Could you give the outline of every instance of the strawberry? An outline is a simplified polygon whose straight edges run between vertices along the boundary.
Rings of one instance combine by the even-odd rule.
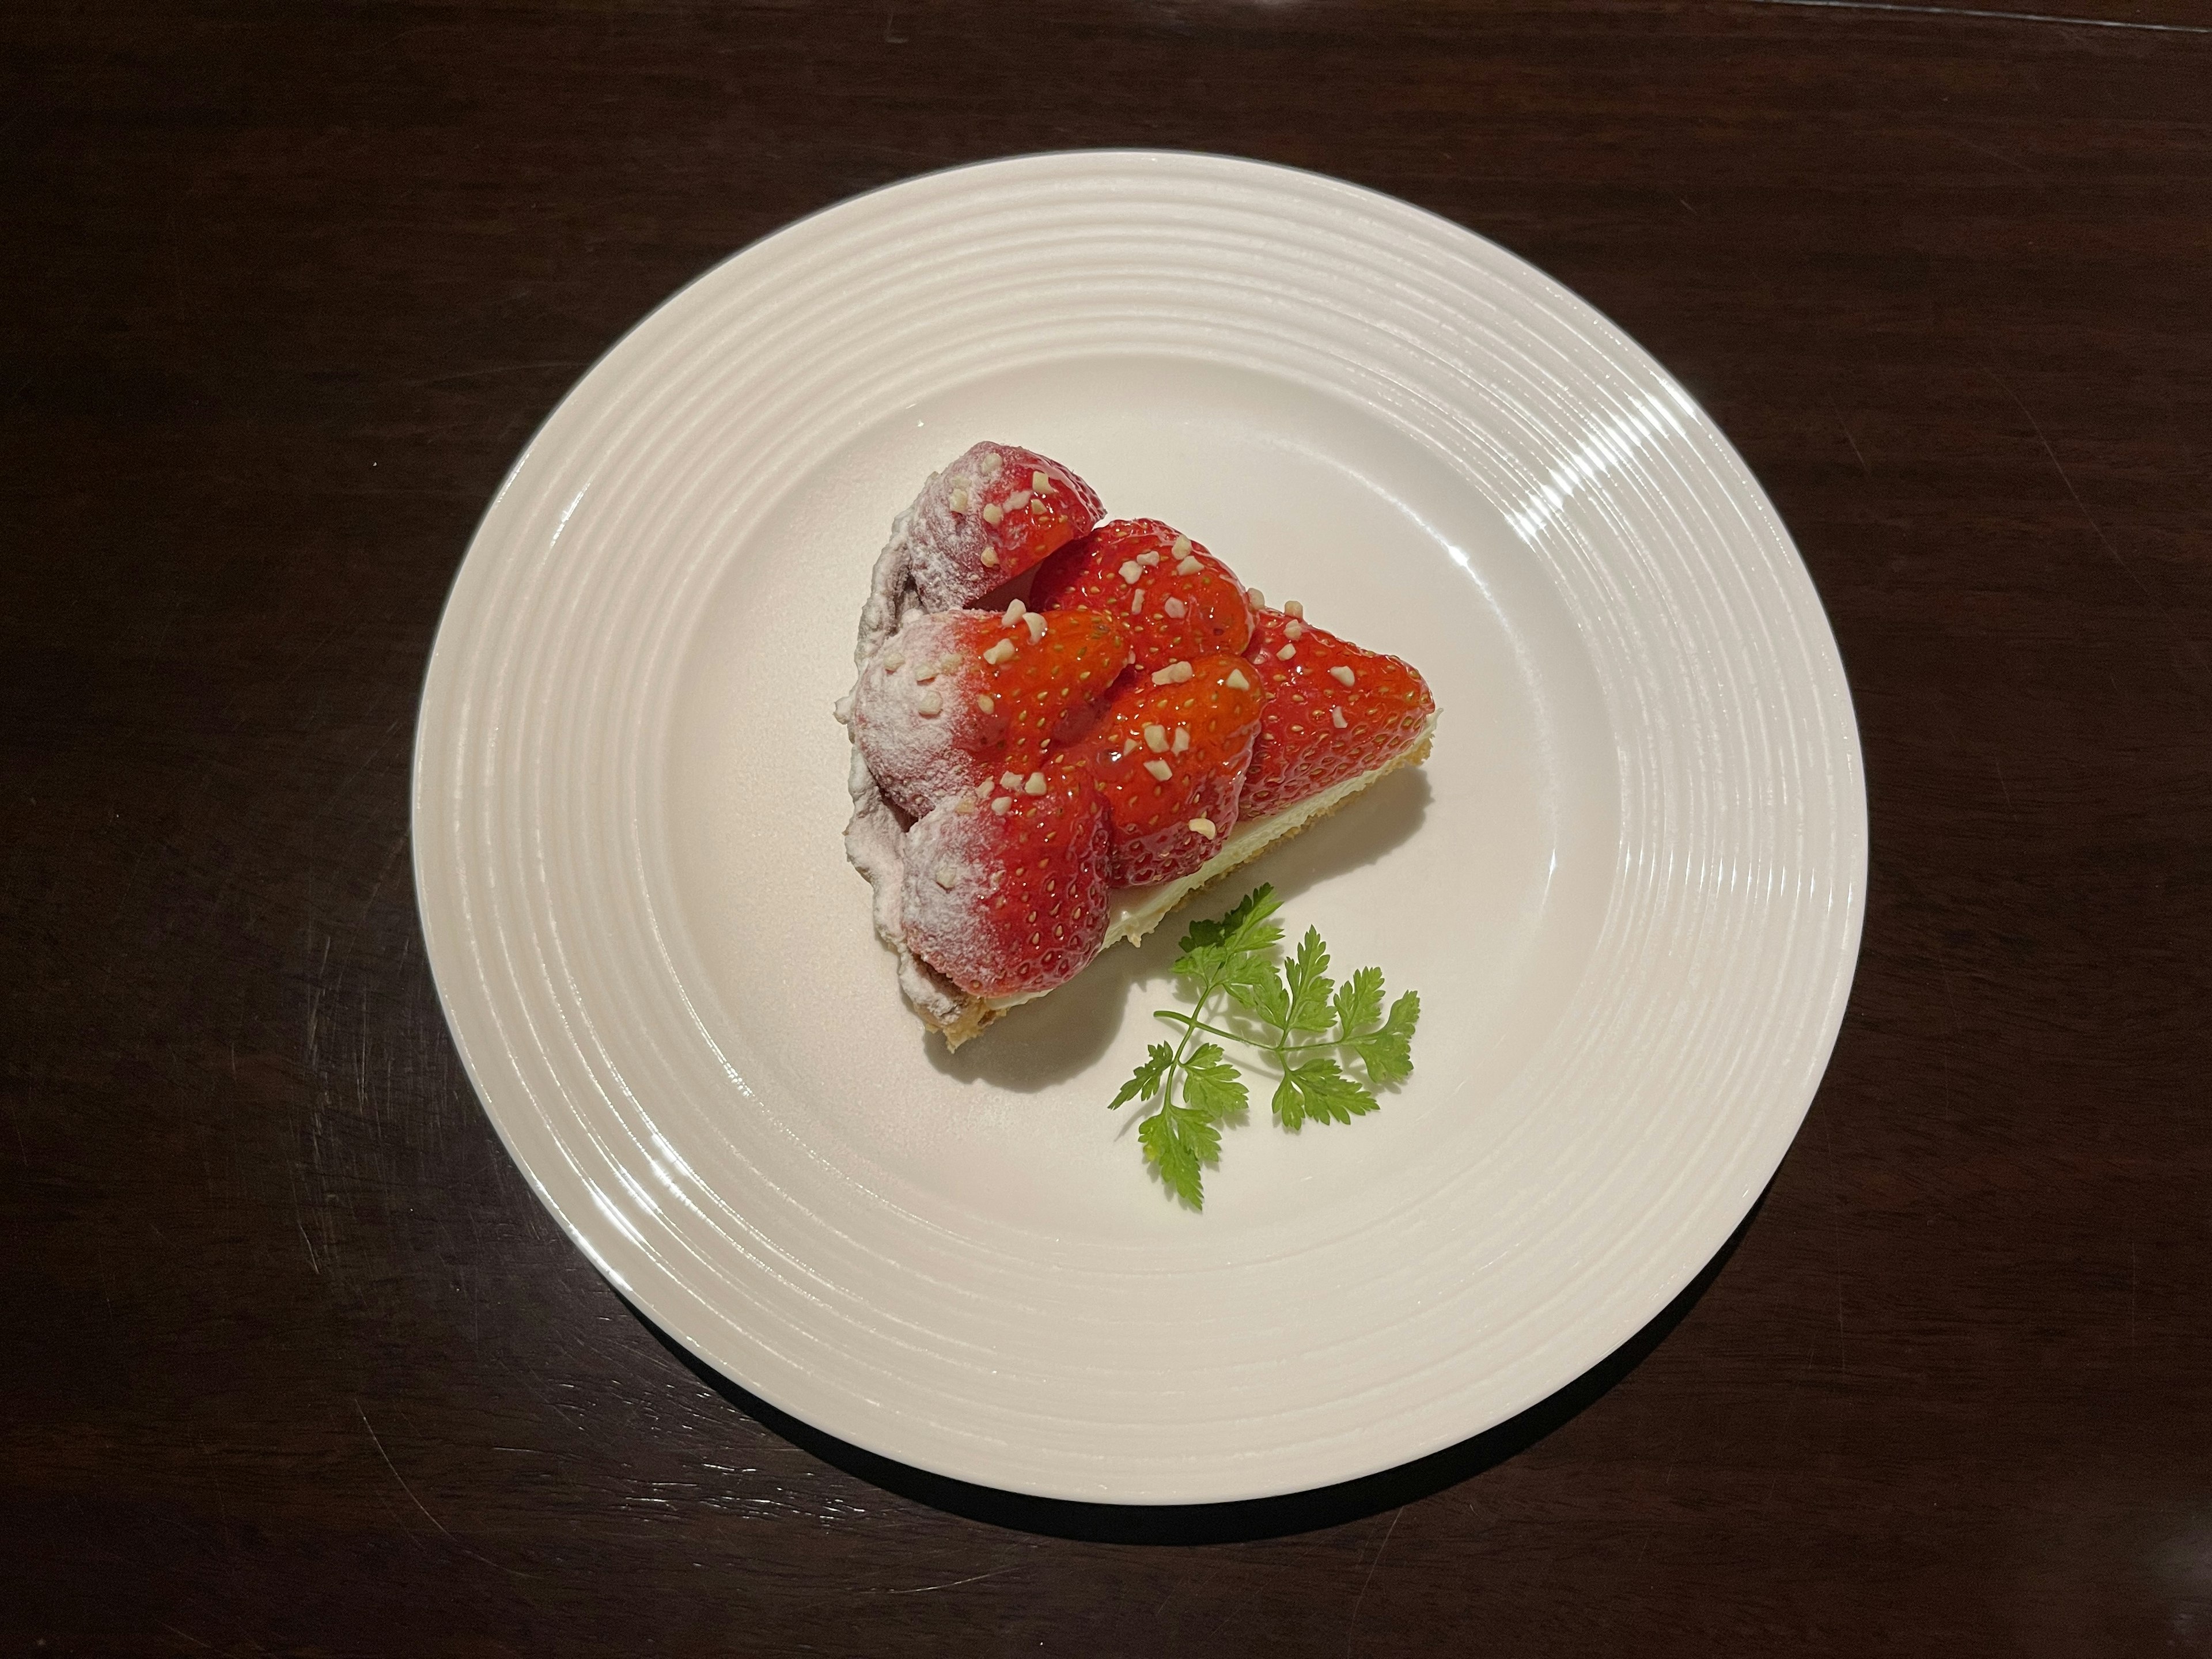
[[[1263,672],[1240,657],[1223,653],[1173,664],[1145,676],[1114,700],[1081,752],[1107,805],[1109,817],[1109,878],[1115,886],[1147,884],[1185,876],[1211,858],[1237,821],[1239,793],[1267,698]]]
[[[1073,756],[1062,756],[1044,770],[1033,770],[1010,787],[986,783],[988,800],[971,791],[933,811],[912,825],[905,842],[902,925],[908,945],[923,960],[972,996],[995,997],[1042,992],[1065,982],[1091,960],[1103,944],[1109,915],[1105,806],[1086,769]]]
[[[916,817],[981,781],[1012,769],[1026,775],[1055,744],[1055,734],[1071,714],[1103,696],[1130,659],[1127,633],[1117,618],[1079,609],[1032,614],[1018,600],[1001,612],[957,611],[914,617],[882,645],[861,672],[848,711],[852,731],[878,786],[901,810]]]
[[[1364,650],[1310,624],[1297,612],[1260,608],[1248,653],[1267,672],[1269,692],[1239,806],[1246,819],[1265,816],[1385,763],[1411,744],[1435,711],[1434,699],[1419,672],[1399,659]]]
[[[1029,603],[1040,610],[1070,605],[1103,611],[1124,618],[1131,630],[1137,668],[1147,673],[1176,660],[1191,660],[1216,653],[1240,653],[1247,648],[1253,618],[1242,586],[1227,566],[1201,546],[1158,520],[1112,520],[1060,550],[1043,563],[1032,584]]]
[[[909,571],[925,608],[934,611],[966,606],[1038,564],[1054,550],[1087,532],[1100,520],[1102,504],[1091,487],[1062,465],[1023,448],[983,441],[975,445],[930,479],[914,504],[908,523]]]

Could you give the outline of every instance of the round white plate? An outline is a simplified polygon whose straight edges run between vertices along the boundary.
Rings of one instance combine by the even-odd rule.
[[[1724,1241],[1774,1171],[1815,1090],[1844,1005],[1860,933],[1866,837],[1860,760],[1846,684],[1814,587],[1765,496],[1717,428],[1654,362],[1591,308],[1509,252],[1407,205],[1326,178],[1182,153],[1085,153],[1022,158],[922,178],[843,204],[749,247],[662,305],[586,375],[533,440],[487,512],[453,590],[428,672],[416,754],[415,864],[429,955],[456,1040],[488,1112],[539,1195],[609,1279],[702,1360],[770,1403],[857,1445],[941,1474],[1036,1495],[1142,1503],[1230,1500],[1302,1490],[1393,1466],[1499,1423],[1596,1363],[1667,1303]],[[1250,869],[1286,895],[1285,919],[1425,998],[1414,1080],[1367,1120],[1287,1135],[1265,1118],[1228,1132],[1202,1216],[1167,1200],[1109,1100],[1170,1007],[1174,923],[949,1056],[905,1009],[842,848],[848,738],[834,720],[872,558],[926,473],[984,435],[1042,449],[1090,478],[1113,513],[1169,519],[1325,625],[1421,666],[1442,708],[1434,756]]]

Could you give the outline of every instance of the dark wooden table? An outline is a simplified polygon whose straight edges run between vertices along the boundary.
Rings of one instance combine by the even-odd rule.
[[[0,12],[1,677],[7,812],[0,1190],[8,1358],[0,1375],[0,1640],[6,1652],[2032,1654],[2212,1653],[2212,15],[2198,0],[2003,0],[1984,9],[1802,0],[1356,7],[1334,1],[505,3],[20,3]],[[875,1463],[694,1374],[595,1274],[525,1190],[460,1075],[426,971],[410,891],[407,787],[415,700],[442,599],[489,491],[563,388],[627,325],[697,270],[796,215],[913,172],[1006,152],[1112,143],[1233,151],[1334,173],[1444,213],[1529,257],[1622,322],[1705,401],[1773,494],[1829,605],[1864,726],[1874,848],[1863,962],[1828,1080],[1762,1207],[1700,1285],[1612,1363],[1528,1418],[1428,1463],[1350,1489],[1254,1509],[1133,1514],[1014,1502]]]

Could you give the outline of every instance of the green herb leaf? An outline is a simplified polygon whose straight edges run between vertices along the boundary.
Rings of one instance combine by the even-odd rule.
[[[1249,893],[1220,919],[1193,921],[1178,946],[1186,956],[1206,947],[1221,947],[1232,953],[1261,950],[1280,940],[1280,924],[1269,921],[1280,906],[1270,885],[1264,884]]]
[[[1371,1082],[1380,1088],[1402,1082],[1412,1074],[1411,1042],[1421,1009],[1418,993],[1408,991],[1399,997],[1391,1007],[1389,1018],[1379,1030],[1348,1039],[1346,1045],[1359,1055]]]
[[[1209,1042],[1198,1048],[1185,1064],[1183,1084],[1184,1107],[1213,1121],[1246,1110],[1248,1103],[1247,1089],[1239,1073],[1218,1044]]]
[[[1158,1091],[1175,1063],[1173,1050],[1170,1045],[1164,1042],[1151,1045],[1146,1060],[1141,1063],[1110,1103],[1109,1109],[1116,1109],[1131,1101],[1147,1099]]]
[[[1286,1017],[1272,1022],[1286,1030],[1316,1033],[1328,1031],[1333,1022],[1330,1006],[1333,983],[1327,973],[1330,957],[1318,930],[1310,927],[1283,975],[1290,994]]]
[[[1203,1042],[1183,1058],[1206,1024],[1210,1003],[1222,996],[1262,1030],[1234,1038],[1274,1057],[1284,1068],[1272,1098],[1272,1115],[1289,1131],[1312,1121],[1346,1123],[1378,1109],[1374,1090],[1403,1081],[1412,1072],[1411,1042],[1420,1009],[1417,994],[1406,993],[1383,1018],[1384,980],[1379,969],[1362,968],[1340,988],[1328,977],[1329,952],[1317,929],[1309,927],[1287,964],[1278,955],[1284,932],[1273,889],[1262,884],[1218,920],[1191,922],[1172,969],[1196,990],[1194,1012],[1158,1012],[1182,1029],[1177,1044],[1155,1043],[1110,1105],[1158,1099],[1158,1106],[1138,1127],[1142,1151],[1171,1194],[1194,1209],[1203,1209],[1203,1170],[1218,1162],[1221,1124],[1240,1119],[1249,1109],[1248,1085],[1218,1042]],[[1358,1055],[1366,1072],[1366,1083],[1346,1073],[1338,1049]]]
[[[1273,1102],[1274,1114],[1285,1127],[1296,1131],[1304,1121],[1345,1123],[1376,1109],[1379,1103],[1353,1079],[1344,1075],[1337,1061],[1323,1056],[1287,1070],[1279,1085]]]
[[[1289,997],[1282,983],[1276,963],[1262,954],[1236,958],[1237,974],[1232,977],[1224,977],[1220,985],[1239,1006],[1270,1026],[1281,1030],[1289,1014]]]
[[[1219,1135],[1212,1122],[1202,1113],[1170,1105],[1144,1121],[1138,1132],[1146,1157],[1156,1166],[1168,1188],[1194,1209],[1203,1209],[1202,1166],[1218,1161]]]
[[[1334,1004],[1340,1040],[1346,1040],[1382,1019],[1385,981],[1380,969],[1370,967],[1358,969],[1334,993]]]

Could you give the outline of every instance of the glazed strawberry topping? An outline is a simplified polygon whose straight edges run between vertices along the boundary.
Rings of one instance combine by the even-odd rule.
[[[1223,653],[1173,664],[1139,678],[1109,706],[1103,721],[1081,750],[1108,807],[1108,876],[1115,886],[1150,884],[1188,874],[1212,857],[1238,819],[1240,791],[1266,700],[1262,671],[1241,657]]]
[[[1102,516],[1099,499],[1089,485],[1060,464],[1017,446],[979,442],[930,480],[915,504],[908,528],[910,573],[925,608],[935,612],[966,606],[1038,564],[1056,550],[1089,532]]]
[[[1054,748],[1055,731],[1073,710],[1085,710],[1119,675],[1130,657],[1127,631],[1116,618],[1081,609],[1032,614],[1017,602],[1001,612],[962,611],[915,617],[884,643],[861,673],[852,703],[851,728],[879,788],[902,811],[915,817],[1011,769],[1026,774]]]
[[[1152,519],[1109,521],[1056,552],[1040,567],[1028,602],[1040,610],[1079,605],[1121,617],[1131,630],[1136,666],[1147,673],[1176,660],[1191,660],[1214,653],[1240,653],[1247,647],[1253,621],[1242,586],[1224,562],[1171,526]]]
[[[910,948],[964,991],[982,998],[1048,991],[1078,973],[1100,949],[1109,919],[1105,808],[1086,769],[1071,755],[1013,782],[988,786],[990,799],[972,791],[916,821],[907,837],[902,898],[904,930]]]
[[[1399,659],[1364,650],[1283,611],[1261,608],[1248,653],[1268,677],[1268,696],[1244,785],[1240,810],[1247,819],[1267,815],[1385,763],[1413,742],[1436,708],[1421,675]]]

